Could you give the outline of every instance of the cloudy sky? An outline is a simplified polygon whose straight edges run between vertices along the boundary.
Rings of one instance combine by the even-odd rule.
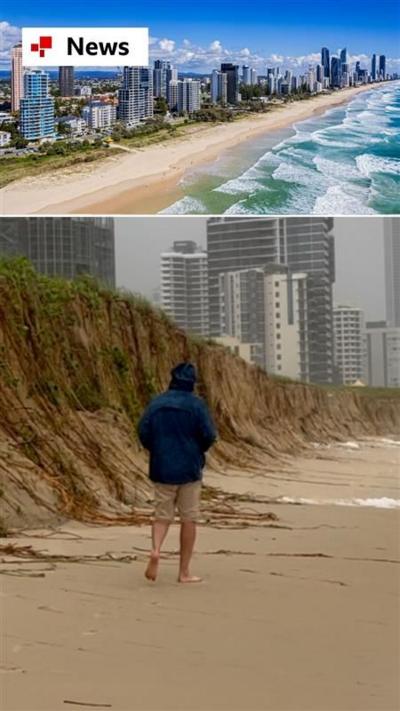
[[[385,319],[384,290],[383,236],[383,217],[356,217],[354,218],[336,218],[334,227],[336,262],[336,282],[334,292],[335,302],[357,306],[364,309],[367,320]],[[159,269],[160,253],[170,247],[175,239],[192,239],[206,247],[206,219],[201,217],[154,217],[116,218],[116,229],[117,284],[151,298],[153,290],[159,286]]]
[[[346,45],[353,63],[359,59],[368,66],[372,52],[386,54],[388,71],[400,70],[398,43],[398,29],[400,22],[399,3],[395,0],[365,0],[361,3],[337,0],[333,4],[312,0],[286,0],[280,3],[275,0],[254,0],[248,5],[237,0],[203,0],[199,3],[191,3],[186,0],[153,0],[147,3],[133,3],[127,0],[120,0],[117,7],[107,0],[90,0],[78,6],[72,3],[55,3],[51,0],[36,3],[21,0],[14,4],[8,4],[4,19],[0,24],[0,68],[6,69],[9,65],[10,48],[20,39],[20,27],[79,26],[149,26],[151,38],[150,58],[166,58],[183,70],[208,72],[223,60],[249,64],[264,74],[266,65],[279,65],[297,70],[306,68],[310,62],[319,61],[321,45],[328,46],[334,53]]]

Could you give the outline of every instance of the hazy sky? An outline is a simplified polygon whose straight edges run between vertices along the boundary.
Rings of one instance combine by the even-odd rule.
[[[334,226],[336,265],[336,282],[334,290],[335,302],[357,306],[364,309],[367,320],[380,320],[385,318],[383,249],[383,218],[378,217],[335,218]],[[117,284],[150,297],[153,290],[159,286],[159,269],[160,253],[170,247],[175,239],[192,239],[206,247],[206,219],[201,217],[164,217],[142,217],[116,218],[116,238]]]

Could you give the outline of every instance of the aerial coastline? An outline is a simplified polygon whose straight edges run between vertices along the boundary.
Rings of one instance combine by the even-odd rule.
[[[279,106],[269,113],[245,118],[239,121],[211,126],[202,124],[188,135],[139,149],[126,150],[123,155],[114,154],[105,160],[69,168],[35,177],[28,177],[10,184],[0,190],[0,210],[2,214],[64,214],[68,212],[78,214],[132,214],[157,213],[178,199],[181,194],[179,182],[186,171],[217,158],[226,150],[263,134],[281,129],[349,102],[359,93],[372,90],[380,85],[369,84],[325,95],[321,94],[304,101]]]

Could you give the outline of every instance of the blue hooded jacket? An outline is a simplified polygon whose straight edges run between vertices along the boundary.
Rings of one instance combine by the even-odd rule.
[[[193,393],[196,375],[193,365],[189,363],[181,363],[171,371],[172,378],[168,391],[154,398],[144,412],[139,423],[138,432],[141,443],[150,453],[150,479],[155,482],[167,484],[180,485],[201,479],[205,461],[204,453],[210,448],[216,438],[216,430],[205,403]]]

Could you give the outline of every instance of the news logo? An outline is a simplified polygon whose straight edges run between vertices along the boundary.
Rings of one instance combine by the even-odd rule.
[[[118,28],[22,28],[22,58],[23,66],[49,67],[64,66],[117,66],[122,64],[132,66],[148,66],[149,60],[148,54],[149,40],[148,28]]]
[[[45,51],[52,48],[52,36],[40,36],[38,43],[31,43],[31,52],[39,52],[39,57],[44,58],[45,56]]]

